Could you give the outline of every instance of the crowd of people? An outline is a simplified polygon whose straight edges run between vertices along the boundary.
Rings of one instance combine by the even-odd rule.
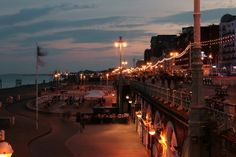
[[[165,86],[169,88],[172,88],[171,84],[173,84],[173,88],[176,89],[180,88],[182,83],[191,83],[191,77],[188,76],[190,75],[180,75],[176,73],[170,74],[166,72],[162,71],[157,74],[153,75],[149,74],[143,74],[140,78],[140,76],[135,78],[139,81],[142,81],[143,83],[150,82],[153,84],[159,83],[163,86]]]

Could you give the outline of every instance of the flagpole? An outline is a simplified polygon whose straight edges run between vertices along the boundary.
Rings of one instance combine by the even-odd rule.
[[[35,82],[36,84],[36,99],[35,103],[36,109],[36,116],[35,114],[36,118],[35,116],[36,120],[36,129],[40,128],[39,127],[38,112],[38,55],[39,51],[38,53],[39,49],[37,45],[36,59],[36,78]]]

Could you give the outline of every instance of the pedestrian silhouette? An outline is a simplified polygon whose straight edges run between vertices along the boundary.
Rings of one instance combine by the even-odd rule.
[[[83,132],[82,128],[83,130],[81,123],[81,116],[80,112],[77,112],[76,115],[76,122],[79,123],[79,129],[81,133]]]
[[[85,130],[85,119],[84,114],[81,114],[81,120],[80,118],[81,122],[80,122],[83,130],[84,128]]]

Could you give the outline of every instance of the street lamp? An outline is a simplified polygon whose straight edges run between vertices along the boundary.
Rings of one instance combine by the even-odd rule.
[[[59,72],[55,72],[54,75],[54,79],[56,82],[56,86],[58,87],[59,86],[59,82],[61,78],[61,73]]]
[[[213,57],[212,54],[209,54],[208,58],[209,58],[210,65],[212,65],[212,61]]]
[[[127,47],[127,43],[124,41],[123,40],[121,36],[120,36],[118,41],[115,42],[114,45],[116,48],[119,48],[119,62],[120,66],[119,77],[119,90],[118,88],[119,94],[119,103],[118,101],[119,105],[119,109],[120,113],[124,111],[123,110],[121,102],[121,90],[122,86],[121,85],[122,69],[122,48],[123,48]]]
[[[147,62],[147,64],[146,62],[147,66],[151,66],[152,64],[152,62]]]
[[[180,54],[177,52],[170,52],[170,56],[172,57],[176,57]]]
[[[121,64],[125,66],[129,63],[125,60],[123,61],[122,62]]]
[[[84,78],[84,74],[82,73],[80,73],[80,83],[82,86]]]
[[[149,129],[149,132],[148,133],[150,134],[151,142],[150,148],[151,152],[150,153],[150,157],[152,157],[153,151],[153,137],[154,139],[153,135],[154,136],[156,132],[152,124]]]
[[[140,118],[142,117],[142,113],[143,112],[139,111],[137,112],[136,113],[137,117]]]
[[[174,58],[173,59],[173,61],[171,67],[171,73],[174,74],[172,73],[176,70],[175,67],[175,59],[179,54],[179,52],[170,52],[170,57]]]
[[[156,132],[152,124],[149,131],[149,134],[153,136],[153,134],[154,136]]]
[[[118,41],[115,42],[114,45],[116,48],[119,48],[120,62],[120,69],[122,66],[122,48],[128,47],[127,46],[127,42],[123,41],[122,37],[120,36]],[[121,69],[120,72],[121,74]]]
[[[11,146],[8,142],[5,141],[5,134],[4,130],[1,130],[0,133],[0,157],[11,157],[14,151],[13,150]]]
[[[85,86],[85,84],[86,76],[84,74],[83,76],[83,82]]]
[[[106,77],[106,85],[108,88],[108,83],[109,75],[107,72]]]

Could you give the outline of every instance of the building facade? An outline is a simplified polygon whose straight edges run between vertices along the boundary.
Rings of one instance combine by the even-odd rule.
[[[227,14],[223,16],[222,17],[220,23],[220,38],[222,39],[220,44],[219,59],[219,67],[222,73],[224,73],[227,75],[235,75],[236,73],[236,16],[234,15]]]
[[[172,51],[176,50],[176,43],[177,35],[156,35],[158,36],[153,36],[151,39],[150,44],[151,42],[151,57],[155,57],[159,58],[167,55]]]
[[[204,44],[200,45],[202,46],[202,51],[204,55],[204,56],[202,59],[204,66],[207,65],[208,65],[208,67],[216,66],[218,64],[219,44],[219,43],[214,42],[210,42],[219,39],[219,25],[210,25],[208,26],[202,26],[201,29],[201,41],[206,44]],[[181,52],[191,43],[193,43],[193,28],[191,25],[190,27],[186,27],[182,28],[182,33],[178,36],[177,41],[177,43],[178,51]],[[187,70],[191,68],[191,53],[190,55],[191,48],[186,54],[176,60],[176,65],[180,67],[180,69],[184,69]]]
[[[144,59],[145,63],[150,62],[151,58],[151,49],[146,49],[144,52]]]

